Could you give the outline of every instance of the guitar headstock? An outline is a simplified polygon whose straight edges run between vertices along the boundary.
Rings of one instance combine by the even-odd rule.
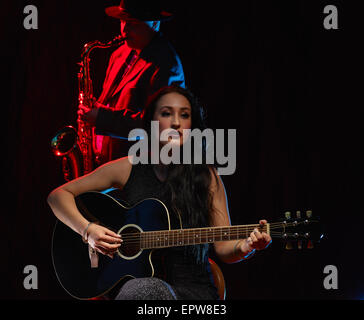
[[[320,242],[324,235],[323,236],[322,226],[319,217],[313,216],[312,210],[306,210],[305,212],[297,211],[293,214],[289,211],[285,212],[284,217],[281,222],[275,223],[270,223],[270,230],[271,236],[275,238],[279,238],[285,242],[286,242],[285,247],[288,251],[294,248],[294,243],[296,243],[297,248],[301,249],[305,248],[312,249],[314,244]]]

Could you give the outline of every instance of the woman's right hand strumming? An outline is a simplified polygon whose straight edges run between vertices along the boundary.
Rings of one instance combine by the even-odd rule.
[[[121,236],[111,230],[96,223],[91,223],[82,215],[78,209],[75,201],[75,197],[88,191],[101,191],[112,187],[116,187],[122,189],[127,180],[131,170],[131,161],[126,157],[108,163],[101,166],[90,173],[68,182],[54,190],[48,196],[47,201],[56,217],[66,225],[81,236],[80,241],[88,242],[91,247],[98,252],[111,257],[116,253],[122,242]]]
[[[113,256],[117,251],[121,244],[123,240],[122,240],[120,235],[104,227],[94,223],[92,223],[88,228],[86,233],[87,233],[84,237],[87,241],[90,246],[98,252],[113,258]]]

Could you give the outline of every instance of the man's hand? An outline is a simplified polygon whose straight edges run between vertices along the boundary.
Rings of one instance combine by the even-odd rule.
[[[99,108],[106,108],[108,107],[96,101],[96,98],[92,97],[92,106],[90,107],[86,105],[80,104],[79,105],[78,114],[81,120],[87,123],[92,126],[96,126],[96,121],[98,114]]]
[[[91,108],[85,105],[80,104],[79,107],[78,114],[81,120],[87,123],[92,126],[95,126],[99,108]]]

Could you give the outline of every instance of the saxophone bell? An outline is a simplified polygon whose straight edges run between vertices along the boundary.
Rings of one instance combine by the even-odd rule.
[[[73,126],[66,126],[57,132],[51,141],[51,146],[53,153],[57,156],[64,156],[68,154],[73,151],[74,147],[75,149],[77,145],[78,136],[77,131]]]
[[[82,155],[78,143],[78,139],[79,141],[77,130],[72,126],[66,126],[57,132],[55,136],[51,139],[51,148],[55,156],[62,157],[62,170],[65,180],[68,181],[72,180],[73,178],[81,176],[84,173],[81,166],[82,162]]]

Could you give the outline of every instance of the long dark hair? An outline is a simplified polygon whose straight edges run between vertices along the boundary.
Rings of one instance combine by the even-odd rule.
[[[166,195],[169,199],[171,208],[175,213],[179,214],[182,220],[183,228],[206,227],[211,224],[211,212],[214,210],[210,188],[213,177],[217,179],[213,165],[201,164],[195,164],[170,164],[167,178],[165,182],[166,188]],[[168,86],[162,88],[150,97],[143,119],[144,121],[144,128],[150,137],[151,124],[155,111],[157,101],[164,95],[170,93],[177,93],[183,95],[189,102],[191,106],[191,115],[192,125],[191,130],[197,128],[203,131],[206,127],[206,114],[198,99],[187,89],[175,86]],[[190,252],[195,258],[197,263],[201,263],[205,257],[208,247],[207,245],[197,245],[193,246],[186,246],[186,252]],[[205,152],[205,144],[201,145],[203,153]]]

